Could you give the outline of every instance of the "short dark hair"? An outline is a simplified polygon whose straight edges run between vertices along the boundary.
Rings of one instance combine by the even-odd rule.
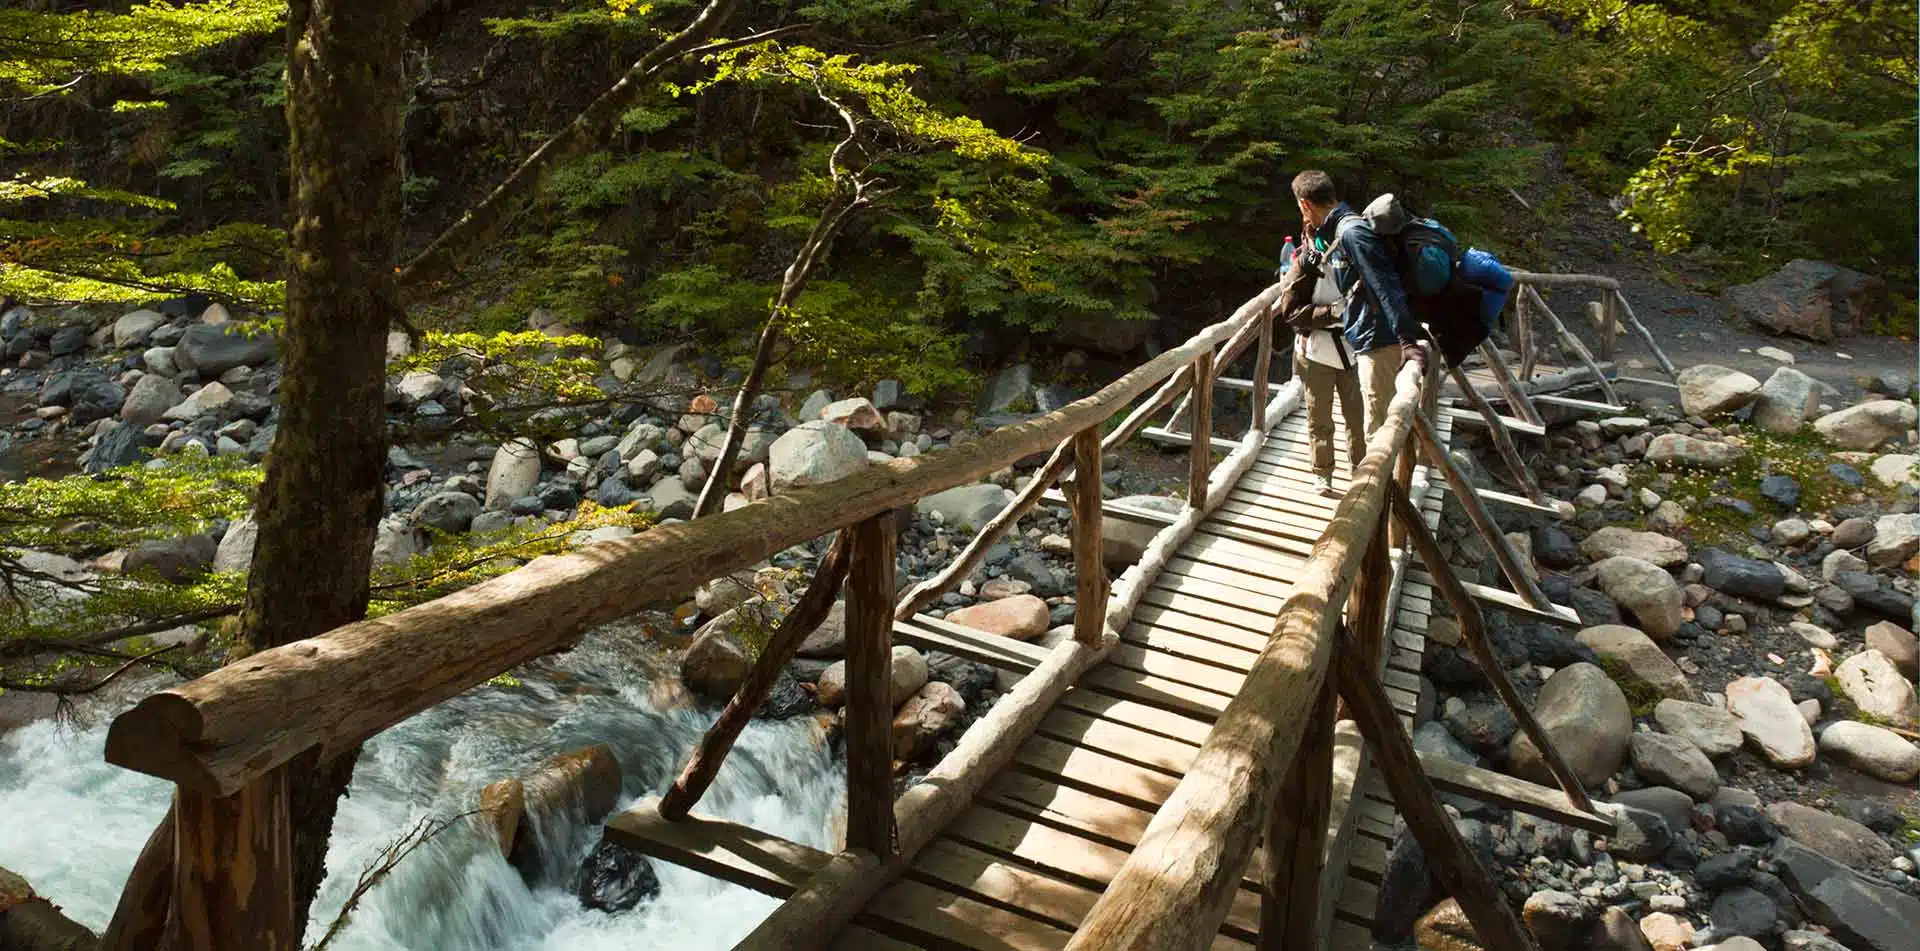
[[[1337,195],[1333,179],[1326,172],[1318,170],[1305,170],[1294,177],[1291,187],[1293,195],[1298,199],[1303,200],[1315,205],[1331,205],[1337,201]]]

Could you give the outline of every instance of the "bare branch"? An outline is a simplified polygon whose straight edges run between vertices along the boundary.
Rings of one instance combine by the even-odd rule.
[[[402,860],[456,823],[477,813],[470,811],[450,817],[423,817],[410,831],[387,845],[376,858],[373,864],[362,872],[355,887],[322,937],[309,951],[323,951],[346,924],[358,904],[371,889],[390,875]]]

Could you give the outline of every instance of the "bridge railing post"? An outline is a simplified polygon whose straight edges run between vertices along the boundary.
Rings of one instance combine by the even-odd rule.
[[[848,776],[847,803],[847,846],[885,858],[894,848],[894,814],[892,790],[892,746],[891,641],[895,587],[896,520],[890,510],[848,527],[850,561],[846,586],[846,677],[845,740]]]
[[[174,808],[174,863],[166,946],[175,951],[296,951],[301,941],[293,926],[293,849],[286,766],[281,766],[230,795],[177,787]]]
[[[1204,510],[1207,502],[1208,485],[1212,469],[1212,395],[1214,384],[1214,354],[1209,350],[1200,355],[1193,363],[1192,410],[1188,504],[1190,508]]]
[[[1274,315],[1262,312],[1256,319],[1258,323],[1257,351],[1253,375],[1251,419],[1249,425],[1251,431],[1263,428],[1270,397],[1270,378],[1273,353]]]
[[[1102,462],[1100,433],[1096,427],[1081,431],[1072,440],[1075,474],[1071,499],[1071,540],[1076,572],[1075,637],[1083,644],[1097,647],[1103,634],[1109,587],[1104,565],[1102,529]]]

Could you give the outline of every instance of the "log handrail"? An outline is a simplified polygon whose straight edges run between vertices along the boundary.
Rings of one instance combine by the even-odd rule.
[[[570,645],[584,632],[811,539],[951,487],[972,482],[1094,426],[1267,311],[1278,292],[1277,284],[1218,322],[1083,399],[1039,418],[994,431],[973,443],[874,466],[834,483],[803,488],[694,523],[663,526],[566,554],[539,558],[518,570],[425,604],[259,653],[193,681],[149,696],[114,720],[106,743],[109,763],[228,796],[310,748],[331,755],[523,662]]]
[[[1277,619],[1272,638],[1217,721],[1186,774],[1147,827],[1140,842],[1067,945],[1068,950],[1207,948],[1225,917],[1311,715],[1329,675],[1333,626],[1361,565],[1354,553],[1370,544],[1385,510],[1385,491],[1423,395],[1424,366],[1410,361],[1396,378],[1396,392],[1385,419],[1368,442],[1367,453]]]

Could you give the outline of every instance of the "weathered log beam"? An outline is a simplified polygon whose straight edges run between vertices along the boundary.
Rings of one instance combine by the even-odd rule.
[[[1549,273],[1543,272],[1511,271],[1516,284],[1543,287],[1587,287],[1616,290],[1620,287],[1617,279],[1602,275]]]
[[[1332,805],[1336,694],[1330,682],[1322,685],[1320,699],[1315,703],[1286,782],[1278,796],[1264,836],[1266,866],[1262,879],[1259,951],[1281,951],[1322,947],[1321,916],[1322,864],[1328,837],[1328,820]]]
[[[1200,356],[1194,364],[1193,411],[1193,432],[1196,438],[1189,448],[1188,505],[1191,509],[1207,509],[1209,476],[1212,470],[1211,442],[1198,438],[1203,435],[1210,436],[1212,431],[1212,399],[1213,355],[1209,352]]]
[[[896,704],[907,698],[891,696],[891,665],[896,533],[891,514],[881,514],[846,529],[850,559],[846,606],[846,702],[844,722],[847,769],[847,847],[884,857],[893,853],[894,833],[892,783],[893,746],[891,725]]]
[[[1490,951],[1540,951],[1500,892],[1498,885],[1467,847],[1439,800],[1382,686],[1360,657],[1355,639],[1343,630],[1337,632],[1333,660],[1341,695],[1363,736],[1399,812],[1426,855],[1436,875],[1469,918],[1480,941]]]
[[[1383,515],[1386,489],[1397,453],[1404,449],[1414,413],[1420,402],[1424,373],[1419,361],[1409,361],[1396,380],[1396,394],[1385,419],[1368,444],[1367,453],[1276,621],[1273,634],[1177,787],[1149,824],[1136,848],[1069,942],[1067,951],[1157,951],[1208,948],[1226,915],[1261,832],[1266,828],[1278,793],[1327,678],[1337,607],[1344,601],[1360,568],[1357,557]]]
[[[768,696],[794,652],[828,616],[848,571],[847,542],[844,533],[837,535],[817,567],[812,580],[802,597],[782,620],[749,675],[689,756],[673,786],[663,795],[658,811],[672,821],[686,817],[713,781],[732,746]]]
[[[1619,400],[1609,380],[1591,353],[1584,344],[1549,306],[1534,287],[1528,286],[1524,291],[1545,317],[1554,330],[1563,352],[1576,358],[1588,372],[1608,403],[1618,404]]]
[[[1638,319],[1631,305],[1617,287],[1613,292],[1614,299],[1622,311],[1628,323],[1648,346],[1665,373],[1677,386],[1678,380],[1678,372],[1648,328]]]
[[[1538,503],[1543,500],[1543,493],[1522,459],[1511,435],[1492,407],[1463,371],[1456,367],[1450,370],[1454,382],[1462,389],[1465,398],[1485,423],[1496,449],[1514,480],[1529,500]]]
[[[1466,513],[1482,539],[1492,551],[1501,571],[1515,591],[1522,595],[1536,608],[1550,612],[1552,604],[1532,576],[1520,562],[1520,555],[1500,528],[1466,476],[1446,453],[1438,434],[1426,416],[1416,419],[1414,434],[1435,458],[1442,476],[1453,489],[1456,500]]]
[[[1481,344],[1479,351],[1487,362],[1490,374],[1509,405],[1520,418],[1537,426],[1544,426],[1546,422],[1519,383],[1498,347],[1489,339]]]
[[[831,946],[839,931],[883,888],[906,872],[916,854],[970,806],[982,787],[1011,762],[1014,755],[1061,696],[1088,669],[1103,661],[1119,642],[1110,630],[1096,648],[1072,639],[1055,647],[1044,661],[997,701],[988,713],[965,733],[956,747],[921,782],[908,789],[894,805],[894,821],[898,831],[897,852],[883,861],[864,851],[842,852],[735,947],[734,951],[813,951]]]
[[[1072,442],[1077,475],[1072,496],[1072,548],[1075,562],[1076,588],[1074,628],[1076,638],[1089,646],[1097,646],[1102,636],[1109,586],[1104,564],[1102,530],[1102,462],[1099,432],[1095,429],[1089,429],[1076,436]]]
[[[176,835],[174,875],[164,946],[195,951],[294,951],[300,947],[300,935],[294,931],[294,895],[286,885],[292,878],[293,861],[286,767],[274,769],[229,797],[185,788],[176,790],[174,809]]]
[[[1462,637],[1500,698],[1538,749],[1557,782],[1577,808],[1592,813],[1592,804],[1576,774],[1561,756],[1544,729],[1512,685],[1492,648],[1490,634],[1478,605],[1468,594],[1447,562],[1438,543],[1421,518],[1417,509],[1405,496],[1394,493],[1389,498],[1393,517],[1405,527],[1414,550],[1428,567],[1430,576],[1460,622]]]
[[[1041,501],[1047,490],[1068,472],[1073,459],[1070,440],[1056,447],[1047,461],[1010,503],[983,526],[954,560],[935,575],[921,582],[900,598],[894,613],[896,621],[910,618],[977,569],[1000,538]]]
[[[172,886],[173,853],[175,841],[174,806],[170,806],[143,847],[121,893],[113,916],[100,939],[97,951],[147,951],[158,946],[164,933]]]
[[[664,526],[567,554],[541,558],[518,570],[414,608],[337,628],[322,636],[266,650],[186,684],[152,695],[114,721],[106,744],[109,763],[223,794],[232,793],[310,748],[336,754],[404,719],[532,658],[569,645],[586,631],[822,534],[982,477],[1095,425],[1265,311],[1278,292],[1277,285],[1245,304],[1232,316],[1135,369],[1097,393],[1037,419],[998,430],[973,443],[872,467],[837,482],[798,490],[693,523]]]

